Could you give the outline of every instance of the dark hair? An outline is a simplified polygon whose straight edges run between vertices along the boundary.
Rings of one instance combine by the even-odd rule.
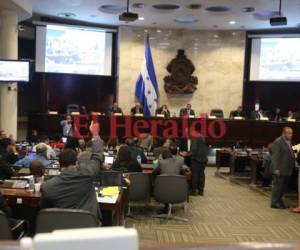
[[[33,160],[30,164],[29,169],[30,169],[30,173],[36,177],[40,177],[43,176],[44,172],[44,166],[41,161],[37,160]]]
[[[107,143],[108,147],[111,148],[109,147],[117,148],[115,147],[119,144],[118,137],[110,137]]]
[[[40,140],[41,142],[45,142],[45,141],[49,140],[48,136],[44,136],[46,135],[42,136],[41,135]]]
[[[5,149],[10,145],[12,144],[12,142],[10,138],[4,138],[0,140],[0,148]]]
[[[171,145],[169,149],[172,155],[177,155],[178,151],[177,147],[175,145]]]
[[[77,160],[77,154],[75,150],[68,148],[62,151],[59,156],[59,162],[61,167],[67,167],[71,165],[75,165]]]
[[[122,145],[119,150],[117,156],[116,162],[119,163],[128,163],[132,161],[131,153],[129,147],[126,145]]]
[[[131,137],[130,137],[126,139],[125,142],[128,146],[134,146],[135,144],[134,139]]]
[[[169,149],[164,149],[161,154],[162,158],[163,159],[172,158],[172,155]]]
[[[79,146],[78,140],[76,138],[72,137],[68,137],[67,140],[67,144],[66,142],[65,148],[74,149],[72,150],[76,151],[78,146]]]

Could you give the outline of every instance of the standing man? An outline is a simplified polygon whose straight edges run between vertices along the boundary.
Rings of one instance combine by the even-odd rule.
[[[281,136],[274,141],[272,150],[273,176],[272,198],[271,203],[271,208],[279,209],[283,209],[287,208],[283,202],[282,198],[287,188],[289,179],[292,174],[293,170],[295,166],[295,156],[292,147],[291,141],[293,136],[293,132],[292,128],[288,127],[284,127],[283,131]]]
[[[207,162],[207,154],[208,152],[206,143],[205,139],[200,133],[195,131],[191,131],[191,144],[190,155],[191,159],[192,181],[192,195],[196,195],[198,189],[198,195],[203,196],[205,184],[205,169]]]
[[[72,116],[68,114],[66,115],[66,119],[61,121],[60,124],[62,127],[62,131],[63,137],[72,137],[74,133],[74,125],[73,127],[74,121],[73,123]]]

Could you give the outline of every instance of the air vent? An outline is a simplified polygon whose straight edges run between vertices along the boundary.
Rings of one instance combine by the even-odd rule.
[[[223,12],[227,12],[231,10],[232,9],[228,6],[210,6],[212,7],[208,7],[204,10],[211,12],[216,12],[218,13]]]
[[[203,8],[202,7],[202,5],[200,4],[190,4],[186,6],[188,9],[192,9],[195,10]]]
[[[143,3],[134,3],[133,5],[132,3],[132,8],[136,8],[140,9],[145,7],[146,5]]]
[[[99,10],[105,13],[114,14],[118,14],[123,12],[126,11],[126,6],[120,5],[103,5],[99,7]]]
[[[180,8],[180,6],[179,5],[171,4],[158,4],[151,6],[155,9],[160,10],[175,10]]]

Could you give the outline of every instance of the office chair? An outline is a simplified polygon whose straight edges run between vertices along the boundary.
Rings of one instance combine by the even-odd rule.
[[[188,184],[185,176],[179,175],[158,175],[155,180],[154,187],[153,196],[156,201],[161,203],[168,204],[168,213],[154,216],[156,218],[161,218],[178,220],[187,222],[187,219],[172,215],[172,204],[185,203],[188,199]]]
[[[67,114],[71,114],[73,112],[80,112],[80,106],[77,104],[68,104],[67,107]]]
[[[216,116],[218,118],[224,118],[223,110],[221,109],[212,109],[210,113],[211,116]]]
[[[25,235],[26,226],[26,222],[23,220],[9,219],[5,213],[1,211],[0,212],[0,240],[17,240],[21,238]]]
[[[44,209],[40,210],[37,216],[36,225],[36,229],[35,233],[42,233],[51,232],[55,230],[62,229],[87,228],[90,227],[96,227],[100,226],[98,219],[92,214],[88,211],[79,209],[71,209],[53,208],[48,209]]]
[[[138,172],[131,172],[133,173],[129,173],[130,182],[128,198],[129,202],[144,201],[146,206],[148,205],[150,198],[150,187],[151,187],[149,174]],[[128,208],[127,216],[129,216],[131,211],[130,202]]]

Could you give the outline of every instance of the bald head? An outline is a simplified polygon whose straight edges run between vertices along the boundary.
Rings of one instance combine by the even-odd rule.
[[[282,132],[282,136],[287,140],[291,141],[293,136],[293,129],[290,127],[284,127]]]

